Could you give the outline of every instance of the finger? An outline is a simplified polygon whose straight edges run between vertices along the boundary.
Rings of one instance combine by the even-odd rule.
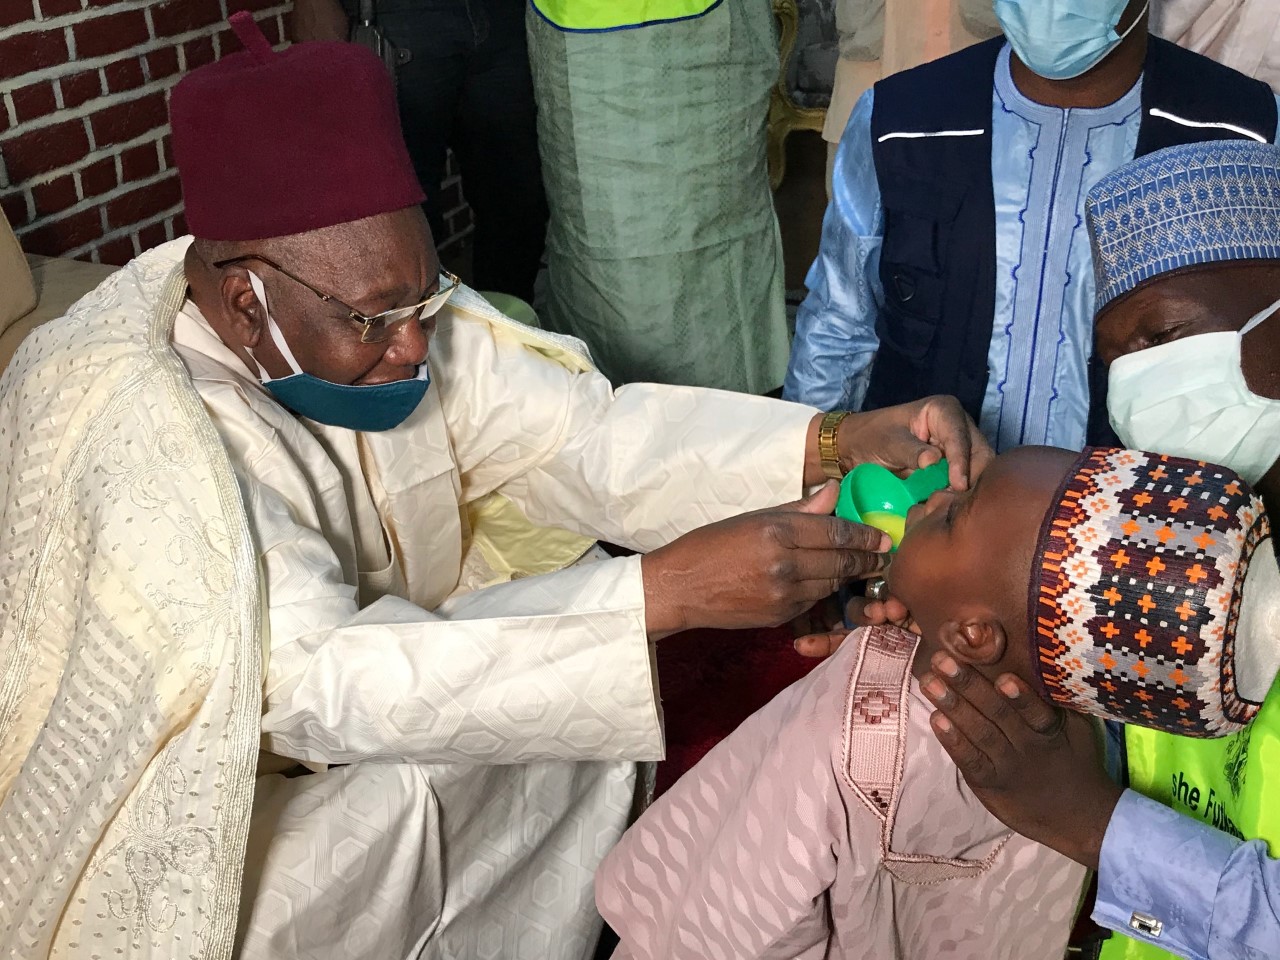
[[[948,716],[940,711],[936,711],[930,715],[930,724],[937,739],[950,756],[964,778],[970,785],[981,787],[994,780],[996,769],[991,760],[966,737],[951,721]]]
[[[905,604],[898,598],[891,594],[882,601],[884,615],[887,620],[891,622],[898,623],[907,622],[910,618],[910,612]]]
[[[1007,672],[996,679],[995,687],[1028,727],[1042,736],[1053,737],[1061,733],[1065,724],[1065,711],[1053,707],[1032,690],[1023,679]]]
[[[882,572],[885,566],[885,554],[863,550],[829,549],[802,549],[793,552],[791,568],[797,581],[823,581],[834,584],[835,590],[848,580],[868,577]]]
[[[852,597],[844,609],[844,623],[853,628],[878,625],[885,622],[883,615],[883,603],[863,597]]]
[[[799,513],[823,515],[829,515],[834,512],[839,494],[839,484],[832,479],[823,484],[820,488],[810,495],[801,499],[780,505],[773,509],[790,513]]]
[[[842,629],[826,633],[812,634],[797,638],[794,642],[794,649],[803,656],[813,658],[824,658],[833,654],[850,634],[849,630]]]
[[[1013,743],[1024,743],[1031,731],[1006,697],[1002,696],[991,681],[970,666],[960,663],[948,653],[939,650],[931,659],[931,668],[953,692],[964,699],[980,714],[999,728],[1007,740]]]
[[[995,452],[979,429],[970,421],[970,451],[966,470],[962,464],[959,470],[956,462],[948,460],[949,481],[953,489],[964,490],[977,480],[995,456]]]
[[[926,441],[949,460],[949,480],[953,488],[959,490],[967,489],[969,477],[969,464],[973,441],[973,435],[970,430],[972,422],[955,397],[937,396],[925,399],[912,425],[913,432],[918,439]],[[918,466],[925,466],[938,460],[939,456],[921,456]]]
[[[953,690],[950,685],[950,677],[946,683],[940,675],[930,672],[920,679],[920,687],[925,696],[962,732],[969,741],[997,765],[1009,755],[1010,742],[1001,728],[976,708],[970,701]]]
[[[892,547],[892,542],[888,534],[863,524],[850,522],[830,515],[814,516],[798,513],[775,514],[768,529],[776,543],[787,548],[801,550],[850,550],[886,554]]]

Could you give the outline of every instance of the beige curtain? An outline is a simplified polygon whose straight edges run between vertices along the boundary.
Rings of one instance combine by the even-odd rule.
[[[1263,80],[1280,94],[1280,0],[1152,0],[1152,32],[1187,48],[1211,57],[1248,75]]]

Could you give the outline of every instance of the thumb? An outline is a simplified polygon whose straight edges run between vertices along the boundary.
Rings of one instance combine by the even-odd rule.
[[[801,656],[820,659],[832,655],[852,632],[846,628],[825,633],[804,635],[798,638],[793,642],[794,648]]]
[[[779,509],[787,511],[818,515],[831,515],[834,511],[839,497],[839,484],[833,480],[827,482],[810,496],[782,505]]]

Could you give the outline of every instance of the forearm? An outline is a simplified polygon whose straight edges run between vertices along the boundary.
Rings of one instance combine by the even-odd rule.
[[[1244,842],[1132,791],[1126,791],[1106,828],[1098,872],[1099,888],[1094,918],[1101,925],[1194,960],[1253,960],[1280,955],[1280,862],[1267,856],[1265,842]]]
[[[805,458],[815,410],[798,405],[719,391],[665,385],[631,384],[608,397],[593,379],[583,378],[573,388],[587,397],[570,397],[562,432],[563,440],[533,469],[504,483],[500,489],[535,523],[560,527],[644,552],[652,551],[691,531],[729,517],[795,500],[803,494],[806,479]]]
[[[335,763],[380,759],[426,762],[513,763],[538,760],[659,759],[662,754],[661,722],[644,617],[638,557],[575,568],[480,591],[443,606],[437,615],[388,597],[326,631],[308,633],[273,648],[262,725],[266,746],[274,753],[307,761]]]

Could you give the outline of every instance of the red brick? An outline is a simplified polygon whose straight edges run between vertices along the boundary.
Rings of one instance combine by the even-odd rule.
[[[45,19],[81,11],[83,7],[82,0],[40,0],[40,10]]]
[[[98,262],[110,265],[123,266],[135,257],[134,240],[132,236],[124,236],[104,243],[97,248]]]
[[[188,232],[184,214],[178,213],[172,220],[174,238],[186,235]]]
[[[148,142],[125,151],[121,154],[122,172],[123,183],[128,183],[146,178],[158,172],[160,168],[156,142]]]
[[[102,86],[98,71],[92,70],[61,78],[57,81],[61,89],[64,107],[69,108],[75,108],[90,100],[102,95]]]
[[[164,164],[166,168],[171,168],[175,166],[172,145],[171,137],[167,135],[162,138],[162,145],[164,160]]]
[[[52,81],[45,81],[16,89],[11,93],[19,125],[48,115],[57,109],[57,105]]]
[[[166,37],[188,32],[221,22],[223,17],[219,0],[165,0],[151,8],[156,37]]]
[[[107,207],[107,222],[112,228],[133,224],[154,216],[181,202],[181,192],[178,177],[174,175],[158,182],[129,192],[108,202]]]
[[[215,38],[219,58],[228,54],[241,51],[244,49],[238,38],[235,34],[233,30],[228,29],[220,31],[213,35]]]
[[[34,19],[34,9],[31,0],[5,0],[0,5],[0,28],[7,27]]]
[[[82,193],[85,198],[97,197],[117,187],[116,163],[114,157],[107,157],[91,164],[80,171]]]
[[[126,57],[106,65],[104,69],[108,93],[117,93],[135,89],[143,84],[145,80],[141,57]]]
[[[121,53],[150,39],[145,17],[141,10],[127,10],[119,13],[98,16],[76,23],[73,27],[77,57],[83,59]]]
[[[95,143],[99,147],[125,142],[166,124],[168,117],[164,94],[159,91],[127,102],[106,107],[91,115],[91,122]]]
[[[60,213],[72,206],[78,201],[74,178],[70,173],[58,177],[48,183],[33,186],[31,189],[38,217],[45,217]]]
[[[137,233],[140,250],[147,250],[168,240],[164,222],[160,221],[144,228]]]
[[[0,144],[0,149],[4,154],[10,178],[15,182],[25,181],[43,173],[74,162],[88,153],[89,145],[83,122],[77,119],[55,124],[9,137]]]
[[[277,15],[261,20],[259,24],[264,35],[273,46],[280,44],[282,41],[282,33],[280,19]],[[226,52],[225,46],[222,51]]]
[[[186,65],[186,70],[190,71],[213,62],[215,58],[212,36],[204,36],[188,42],[184,46]]]
[[[10,79],[32,71],[57,65],[68,61],[68,52],[63,30],[54,29],[17,34],[0,40],[0,80]]]
[[[44,224],[25,234],[20,238],[23,249],[27,252],[51,256],[55,256],[99,238],[102,232],[99,211],[95,209],[88,209],[67,217]]]
[[[22,191],[18,191],[0,196],[0,207],[11,226],[15,229],[26,225],[29,221],[27,201],[25,195]]]
[[[147,72],[150,80],[162,79],[177,73],[179,69],[178,55],[176,46],[170,46],[153,51],[145,55]]]

